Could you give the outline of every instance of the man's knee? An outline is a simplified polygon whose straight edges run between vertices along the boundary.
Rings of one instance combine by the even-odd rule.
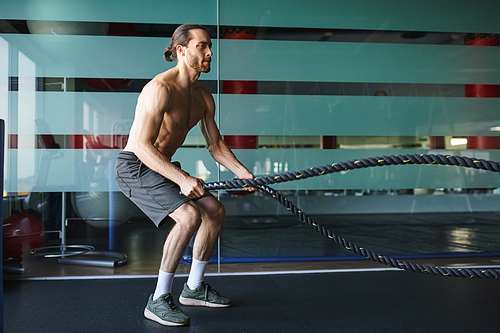
[[[191,202],[187,202],[180,207],[171,214],[170,215],[177,224],[181,227],[187,228],[189,231],[194,233],[198,228],[202,220],[201,215],[200,209],[196,205]]]
[[[220,202],[218,200],[213,211],[213,215],[214,219],[222,221],[224,221],[226,213],[225,206]]]
[[[200,201],[200,209],[202,209],[207,218],[212,221],[219,223],[223,222],[225,218],[226,211],[224,206],[221,202],[214,198],[213,197],[213,201],[211,197],[211,200],[206,200],[208,201],[201,203]]]
[[[212,204],[209,209],[205,210],[206,217],[206,221],[202,222],[205,223],[205,222],[210,224],[214,230],[218,230],[219,233],[221,230],[225,220],[226,211],[224,205],[217,200]]]

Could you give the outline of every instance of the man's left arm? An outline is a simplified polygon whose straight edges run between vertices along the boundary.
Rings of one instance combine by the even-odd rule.
[[[219,130],[215,121],[215,104],[211,95],[209,100],[207,97],[208,108],[200,122],[200,129],[205,138],[209,152],[216,162],[217,162],[234,173],[239,179],[252,179],[256,177],[238,160],[231,150],[226,144],[222,138]]]

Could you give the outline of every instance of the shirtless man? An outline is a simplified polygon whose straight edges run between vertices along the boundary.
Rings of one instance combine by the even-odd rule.
[[[134,120],[126,146],[117,159],[115,177],[121,190],[160,228],[168,218],[176,222],[165,241],[156,289],[149,299],[143,315],[164,325],[177,326],[189,324],[189,318],[174,304],[171,290],[174,274],[191,237],[197,232],[193,249],[193,261],[189,277],[179,298],[180,304],[215,307],[226,307],[231,305],[231,301],[217,293],[211,286],[203,281],[205,269],[221,231],[225,216],[225,207],[203,187],[203,180],[191,176],[180,168],[180,164],[171,161],[171,157],[183,143],[190,129],[199,123],[210,153],[215,160],[242,179],[255,178],[237,159],[222,139],[215,121],[215,104],[212,95],[198,80],[200,73],[209,73],[212,53],[210,36],[203,26],[189,24],[178,27],[173,35],[171,45],[167,47],[164,56],[167,61],[177,61],[177,66],[158,75],[144,87],[138,99]]]

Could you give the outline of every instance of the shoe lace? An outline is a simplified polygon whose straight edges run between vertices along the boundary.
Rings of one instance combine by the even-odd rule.
[[[208,300],[209,293],[211,292],[217,296],[220,295],[212,286],[207,283],[205,285],[205,301]]]
[[[175,304],[171,295],[165,295],[163,298],[165,302],[169,307],[172,310],[177,310],[179,309],[177,305]]]

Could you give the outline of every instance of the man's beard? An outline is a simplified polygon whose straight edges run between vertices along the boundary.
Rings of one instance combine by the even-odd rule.
[[[207,73],[210,72],[211,68],[210,63],[207,64],[202,62],[199,58],[193,55],[188,52],[189,53],[186,53],[189,66],[195,70],[199,72]]]

